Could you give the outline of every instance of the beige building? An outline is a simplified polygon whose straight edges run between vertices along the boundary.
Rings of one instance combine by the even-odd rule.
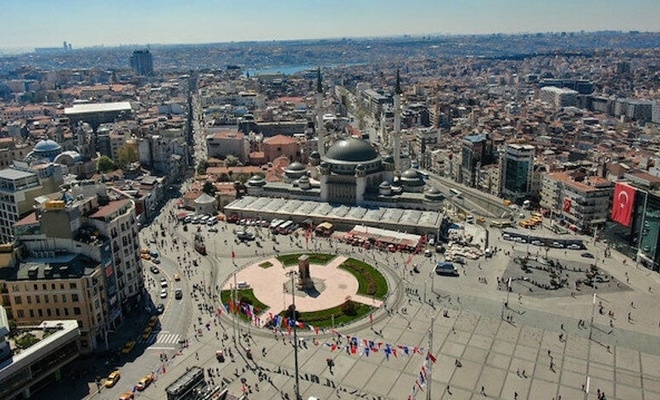
[[[572,176],[567,172],[545,174],[542,185],[540,204],[542,208],[550,210],[554,216],[563,217],[570,229],[586,232],[591,232],[595,227],[602,226],[606,221],[611,209],[611,201],[614,184],[605,178],[590,176],[580,178]]]
[[[206,138],[207,146],[207,153],[209,158],[213,157],[223,159],[230,155],[237,157],[244,164],[248,159],[250,147],[248,141],[243,133],[234,131],[222,131],[217,133],[208,135]]]

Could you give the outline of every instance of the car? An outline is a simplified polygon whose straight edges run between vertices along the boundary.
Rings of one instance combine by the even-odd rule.
[[[175,299],[180,300],[178,299],[182,299],[183,294],[182,289],[178,288],[176,288],[175,291]]]
[[[142,391],[146,389],[154,379],[153,375],[150,374],[145,376],[139,380],[136,386],[136,387],[138,391]]]
[[[155,264],[160,264],[161,262],[162,261],[158,258],[152,258],[151,262],[153,262]]]
[[[160,314],[162,314],[163,313],[165,308],[164,304],[160,303],[159,303],[156,308],[156,311]]]
[[[511,236],[509,234],[505,233],[502,236],[503,239],[506,240],[511,240]]]
[[[160,298],[166,298],[168,294],[167,288],[162,288],[160,294]]]
[[[157,316],[155,316],[155,315],[151,317],[148,322],[147,325],[152,328],[158,325],[159,320]]]
[[[581,246],[577,244],[571,244],[567,246],[567,248],[573,250],[577,250],[581,249]]]
[[[167,278],[163,277],[161,277],[160,281],[160,285],[162,288],[166,288],[168,285]]]
[[[240,231],[236,233],[237,238],[240,240],[246,240],[250,241],[255,239],[255,235],[253,233],[245,231]]]
[[[460,257],[454,257],[452,261],[454,263],[463,265],[467,263],[466,262],[464,258]]]
[[[588,252],[583,252],[585,253],[581,253],[581,257],[586,258],[594,259],[595,258],[593,254]]]
[[[134,395],[133,392],[124,392],[119,398],[119,400],[132,400],[134,399]]]
[[[218,231],[218,229],[214,227],[210,227],[209,229],[208,227],[208,232],[210,232],[217,233]]]
[[[159,274],[160,272],[159,268],[155,266],[151,266],[150,269],[150,271],[154,274]]]
[[[148,254],[143,253],[142,255],[141,253],[141,258],[147,261],[150,261],[151,260],[151,256]]]
[[[424,252],[424,256],[427,257],[431,257],[432,255],[431,251],[429,250],[425,250]]]
[[[532,243],[530,244],[537,246],[543,246],[543,242],[539,240],[534,240],[530,242]]]
[[[121,351],[122,354],[129,354],[132,350],[134,347],[136,343],[135,341],[128,341],[124,346]]]
[[[115,370],[116,371],[111,372],[105,380],[104,385],[106,388],[110,388],[114,386],[120,379],[121,375],[119,371]]]
[[[553,242],[552,246],[556,248],[564,248],[564,245],[561,243],[557,242]]]
[[[157,251],[151,250],[149,253],[149,255],[153,258],[157,258],[159,257],[159,253]]]
[[[144,339],[148,339],[151,336],[152,332],[152,328],[148,326],[143,330],[142,334],[142,338]]]
[[[174,276],[173,275],[175,281],[180,281],[181,279],[180,275],[177,273],[175,273]]]

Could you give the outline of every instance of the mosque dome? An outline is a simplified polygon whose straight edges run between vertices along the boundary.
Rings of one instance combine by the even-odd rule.
[[[426,199],[430,200],[434,200],[436,201],[441,200],[445,197],[444,196],[440,190],[435,187],[430,187],[425,191],[424,196]]]
[[[306,169],[304,165],[301,163],[296,161],[290,164],[286,167],[287,170],[294,171],[303,171]]]
[[[404,179],[418,179],[418,175],[417,171],[411,168],[405,171],[401,174],[401,178]]]
[[[404,186],[424,186],[425,184],[421,178],[416,170],[411,168],[401,173],[400,184]]]
[[[33,150],[40,153],[50,152],[57,151],[61,151],[61,147],[58,143],[54,141],[49,139],[45,139],[38,142],[35,146]]]
[[[372,161],[379,158],[379,155],[373,147],[364,140],[352,137],[337,140],[326,152],[326,158],[332,160],[337,161],[357,163],[362,162]]]
[[[319,152],[317,151],[312,151],[310,155],[310,158],[313,159],[320,159],[321,157]]]
[[[266,183],[265,179],[262,176],[258,175],[254,175],[247,181],[248,185],[253,186],[264,186]]]

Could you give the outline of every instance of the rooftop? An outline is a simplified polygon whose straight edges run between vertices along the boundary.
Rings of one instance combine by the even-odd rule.
[[[130,102],[114,102],[110,103],[103,103],[81,104],[75,104],[71,107],[65,109],[65,115],[73,115],[90,113],[105,112],[130,111],[132,108]]]

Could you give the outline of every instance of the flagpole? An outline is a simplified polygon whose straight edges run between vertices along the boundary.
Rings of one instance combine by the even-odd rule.
[[[432,390],[432,366],[433,362],[426,362],[428,366],[428,374],[427,385],[426,400],[432,400],[431,392]],[[428,352],[432,354],[433,346],[433,336],[434,320],[435,316],[431,316],[431,323],[429,331],[428,342],[429,349]],[[428,361],[428,355],[427,358]]]
[[[234,284],[233,297],[233,304],[234,306],[232,311],[231,309],[232,315],[232,322],[233,340],[235,348],[238,350],[237,340],[237,336],[236,315],[235,310],[237,306],[237,286],[236,273],[234,270],[233,277]]]
[[[299,388],[299,371],[298,352],[297,329],[297,323],[295,301],[295,283],[294,279],[295,273],[291,273],[292,295],[292,308],[291,317],[293,321],[293,327],[294,349],[294,357],[295,379],[295,390],[296,400],[300,400],[301,398]]]

